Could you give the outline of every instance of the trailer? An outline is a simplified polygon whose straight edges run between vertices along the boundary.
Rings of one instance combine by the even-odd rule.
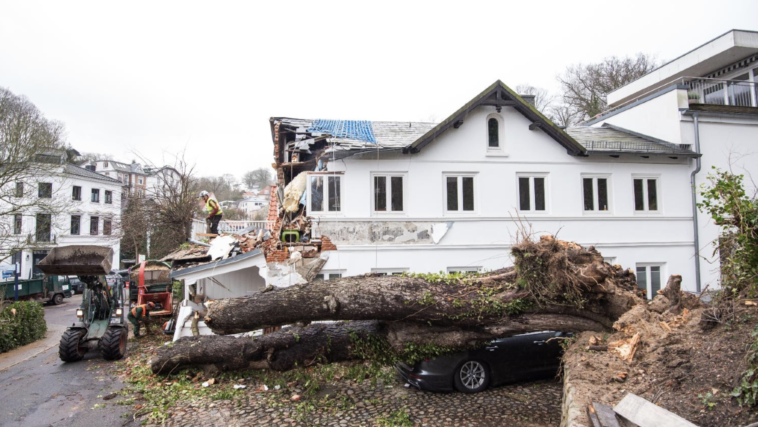
[[[68,276],[56,275],[47,275],[42,278],[36,279],[18,280],[18,300],[30,300],[57,305],[61,304],[64,298],[69,298],[72,296],[71,287]],[[0,282],[0,295],[5,299],[13,300],[16,296],[16,284],[14,280],[8,281]]]
[[[140,263],[139,267],[135,266],[131,268],[130,277],[130,294],[134,293],[136,288],[136,305],[142,305],[152,301],[156,307],[150,311],[150,316],[155,317],[172,316],[174,311],[173,308],[173,297],[172,280],[170,276],[171,268],[169,264],[161,261],[153,260],[147,260]]]

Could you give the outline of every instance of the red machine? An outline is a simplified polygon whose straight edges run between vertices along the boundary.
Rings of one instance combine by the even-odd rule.
[[[131,279],[132,286],[136,282],[138,286],[138,292],[137,305],[147,304],[149,302],[155,303],[155,308],[150,311],[150,316],[169,316],[173,314],[173,306],[172,283],[170,276],[170,265],[164,262],[147,260],[141,263],[137,271],[132,270]]]

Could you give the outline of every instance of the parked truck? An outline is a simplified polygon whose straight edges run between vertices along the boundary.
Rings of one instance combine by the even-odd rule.
[[[70,283],[68,277],[59,275],[48,275],[37,279],[19,280],[18,285],[18,300],[32,300],[57,305],[62,303],[64,298],[69,298],[72,296]],[[16,293],[16,284],[14,280],[0,282],[0,295],[5,299],[15,299]]]

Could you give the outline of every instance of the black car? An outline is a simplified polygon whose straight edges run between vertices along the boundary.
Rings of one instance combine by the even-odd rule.
[[[459,352],[419,362],[412,366],[402,363],[396,364],[396,369],[406,382],[422,390],[433,391],[451,391],[455,389],[462,392],[473,393],[482,391],[489,387],[511,382],[551,377],[557,373],[562,355],[561,338],[571,337],[571,333],[549,331],[529,333],[495,340],[477,350]]]

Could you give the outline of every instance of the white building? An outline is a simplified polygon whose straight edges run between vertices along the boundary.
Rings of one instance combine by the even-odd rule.
[[[748,194],[755,194],[755,184],[758,179],[758,57],[758,32],[732,30],[661,66],[645,76],[609,94],[608,101],[610,110],[588,124],[596,128],[607,124],[623,127],[692,148],[702,154],[701,162],[689,166],[688,172],[696,189],[706,183],[713,166],[744,175]],[[689,235],[692,247],[687,261],[695,265],[695,281],[685,276],[688,290],[699,290],[719,284],[719,257],[713,254],[713,242],[719,237],[719,227],[715,226],[708,215],[698,212]],[[696,205],[702,199],[687,186],[677,189],[688,199],[681,201],[690,207],[690,221]],[[678,272],[669,268],[669,273]]]
[[[119,232],[121,197],[121,183],[115,179],[70,164],[66,164],[56,168],[49,176],[39,176],[32,182],[22,182],[20,189],[25,198],[34,197],[49,199],[48,208],[44,210],[41,204],[32,206],[23,213],[2,220],[10,224],[9,231],[10,235],[3,239],[4,245],[3,252],[8,251],[15,254],[4,261],[4,264],[20,263],[20,278],[25,279],[41,272],[35,266],[45,257],[52,247],[75,245],[91,245],[108,246],[113,248],[114,254],[112,265],[119,266],[120,239]]]
[[[595,246],[609,261],[637,271],[639,283],[653,296],[670,274],[682,274],[684,289],[691,291],[718,287],[718,259],[711,256],[711,243],[719,233],[706,215],[695,213],[691,176],[702,185],[712,164],[758,176],[758,108],[755,84],[758,74],[758,32],[730,31],[609,95],[610,112],[584,126],[561,130],[501,82],[496,82],[441,123],[373,122],[271,118],[276,164],[289,164],[280,170],[279,185],[288,183],[300,172],[309,171],[306,210],[313,220],[314,239],[325,234],[337,247],[322,270],[323,276],[380,273],[491,270],[512,264],[508,253],[520,224],[528,223],[536,233],[547,233],[588,246]]]
[[[251,214],[262,209],[266,208],[268,205],[268,199],[261,197],[257,196],[253,196],[244,199],[236,203],[238,208],[244,210],[247,214]]]

